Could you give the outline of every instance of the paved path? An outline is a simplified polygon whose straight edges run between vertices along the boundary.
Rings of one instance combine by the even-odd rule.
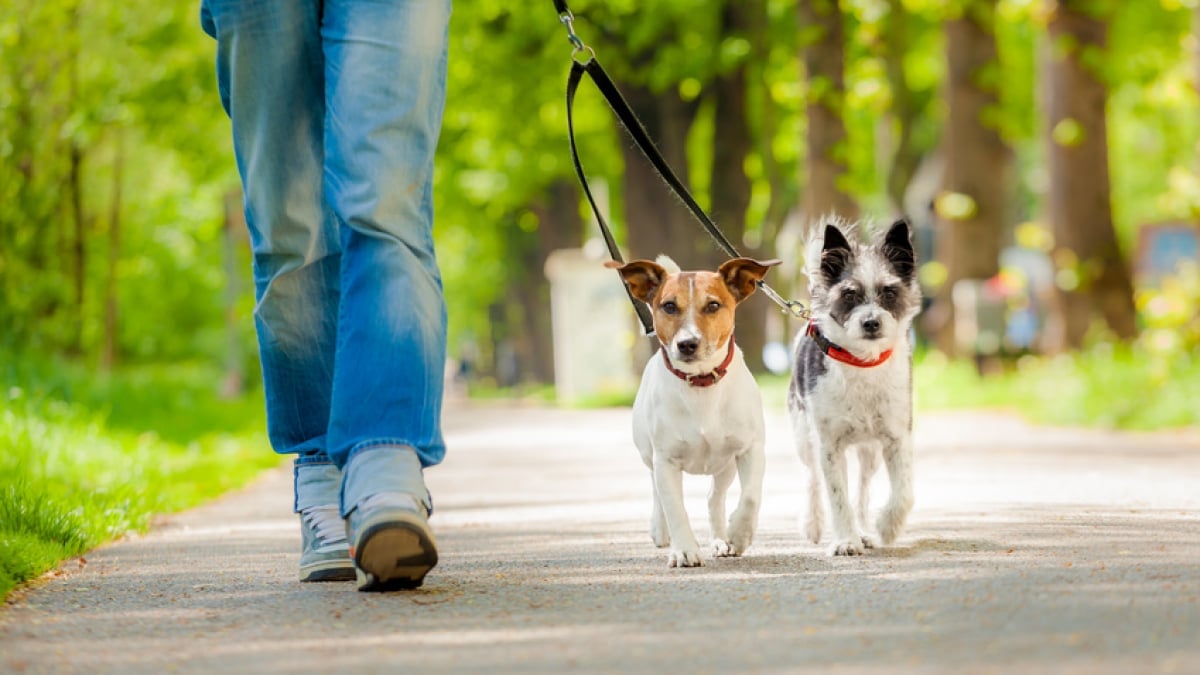
[[[446,425],[451,455],[430,474],[443,561],[420,591],[361,595],[348,583],[302,585],[295,581],[299,532],[290,506],[290,473],[272,470],[250,489],[164,521],[149,535],[104,547],[15,598],[0,613],[0,672],[522,672],[735,672],[854,671],[1110,673],[1200,672],[1200,434],[1133,435],[1032,429],[1007,418],[972,414],[926,416],[918,421],[916,507],[899,545],[852,559],[832,559],[797,535],[799,469],[782,415],[769,415],[768,477],[759,537],[744,558],[711,560],[702,569],[667,569],[665,552],[653,548],[647,533],[650,481],[630,442],[628,411],[567,411],[493,407],[449,410]],[[704,539],[703,479],[685,480],[693,524]]]

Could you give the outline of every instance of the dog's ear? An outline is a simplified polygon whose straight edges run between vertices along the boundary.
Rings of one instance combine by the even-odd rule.
[[[667,275],[664,268],[655,262],[644,260],[636,260],[624,264],[614,261],[605,262],[604,265],[612,269],[617,269],[633,297],[645,303],[650,304],[657,290]]]
[[[781,264],[781,260],[775,259],[761,261],[743,257],[729,260],[722,264],[718,269],[718,273],[725,284],[739,303],[754,292],[757,282],[763,278],[770,267]]]
[[[837,283],[851,264],[853,257],[853,252],[850,244],[840,229],[835,225],[827,224],[824,233],[820,264],[821,272],[830,285]]]
[[[907,219],[901,219],[894,222],[886,234],[881,250],[899,277],[906,282],[911,281],[915,270],[915,255],[911,237],[911,228]]]

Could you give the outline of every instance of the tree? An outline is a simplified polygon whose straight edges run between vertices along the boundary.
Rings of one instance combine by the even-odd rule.
[[[906,59],[914,49],[912,25],[915,17],[906,10],[902,0],[887,0],[888,10],[883,28],[881,55],[885,64],[891,99],[890,112],[894,121],[895,145],[886,177],[886,191],[894,211],[903,212],[908,187],[928,149],[918,130],[922,117],[928,115],[929,102],[933,97],[933,90],[918,90],[907,73]]]
[[[945,92],[948,114],[942,140],[942,150],[945,160],[941,191],[936,200],[938,234],[936,255],[946,268],[946,281],[939,290],[931,327],[939,348],[950,354],[954,348],[954,324],[950,290],[961,279],[988,279],[999,272],[999,255],[1007,224],[1011,191],[1008,186],[1012,154],[1000,134],[998,82],[1002,72],[998,63],[995,30],[996,0],[967,0],[945,23],[948,76]]]
[[[669,193],[668,189],[653,167],[628,139],[621,138],[621,154],[624,168],[621,181],[622,198],[627,247],[631,257],[652,259],[661,254],[669,255],[686,269],[701,266],[711,257],[706,248],[708,241],[701,233],[691,213]],[[687,141],[700,104],[699,98],[685,99],[675,87],[657,91],[646,85],[627,79],[619,84],[629,104],[655,143],[657,148],[685,186],[689,184]]]
[[[858,206],[843,183],[847,168],[845,144],[847,135],[842,113],[845,97],[844,60],[844,27],[838,0],[800,0],[799,7],[802,36],[802,55],[808,86],[806,113],[807,117],[806,148],[807,180],[805,184],[804,211],[807,218],[813,220],[827,214],[835,214],[850,218],[858,217]]]
[[[536,229],[525,236],[525,241],[519,245],[523,252],[521,268],[525,276],[518,280],[516,291],[521,315],[520,325],[525,329],[518,335],[517,356],[523,372],[530,381],[551,385],[554,381],[554,350],[550,309],[550,289],[544,272],[546,261],[552,252],[562,249],[578,248],[583,245],[583,222],[579,212],[580,190],[574,180],[564,177],[551,184],[541,199],[530,207],[528,221],[536,224]]]
[[[1048,23],[1049,53],[1044,69],[1045,98],[1050,186],[1047,208],[1055,239],[1054,259],[1058,269],[1057,286],[1063,314],[1066,346],[1081,347],[1095,317],[1101,317],[1119,338],[1133,338],[1137,332],[1130,271],[1118,243],[1112,216],[1107,134],[1107,89],[1100,70],[1106,42],[1107,23],[1085,0],[1060,0]]]
[[[712,207],[710,215],[742,255],[761,258],[761,247],[746,246],[747,213],[751,200],[752,184],[744,166],[754,150],[754,141],[748,111],[748,82],[751,35],[766,7],[759,1],[731,0],[724,5],[721,19],[722,53],[726,55],[727,62],[720,64],[711,88],[714,111],[711,176],[709,182]],[[753,297],[738,309],[737,338],[751,372],[763,372],[762,353],[766,338],[766,309],[769,303],[764,297]]]

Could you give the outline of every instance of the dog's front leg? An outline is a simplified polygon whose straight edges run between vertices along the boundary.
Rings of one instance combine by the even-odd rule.
[[[666,521],[670,539],[669,567],[694,567],[702,565],[699,550],[699,546],[692,529],[685,509],[682,490],[682,469],[657,456],[653,460],[653,470],[656,495]]]
[[[798,453],[804,466],[804,474],[806,478],[806,487],[805,494],[808,499],[808,507],[802,523],[805,534],[813,544],[820,544],[825,520],[824,509],[824,500],[821,493],[822,482],[820,478],[819,443],[809,436],[809,431],[798,422],[794,426]],[[794,413],[793,420],[799,419]]]
[[[849,555],[860,555],[862,551],[862,541],[856,532],[854,515],[849,496],[847,483],[846,448],[826,438],[821,438],[818,449],[819,459],[824,476],[830,504],[831,517],[834,535],[834,541],[829,550],[831,556]]]
[[[765,458],[763,446],[759,443],[736,458],[737,468],[740,484],[740,492],[738,506],[730,518],[729,543],[733,555],[741,555],[751,544],[756,530],[761,499],[763,479],[765,468]]]
[[[671,540],[661,501],[659,495],[652,468],[652,497],[653,501],[651,518],[650,523],[650,532],[652,540],[656,547],[662,548],[668,546]]]
[[[726,522],[726,499],[727,491],[732,482],[737,471],[737,465],[731,460],[726,467],[713,475],[713,484],[708,499],[708,510],[711,538],[712,553],[716,557],[723,557],[737,555],[728,542]]]
[[[883,446],[883,459],[888,471],[891,487],[890,497],[876,524],[880,536],[884,544],[891,544],[899,534],[914,503],[913,489],[912,438],[910,434],[902,433],[898,437],[886,439]]]
[[[864,442],[857,448],[859,461],[859,487],[857,497],[857,521],[864,548],[874,548],[877,543],[875,537],[869,533],[869,521],[870,487],[871,481],[878,467],[879,451],[874,443]]]

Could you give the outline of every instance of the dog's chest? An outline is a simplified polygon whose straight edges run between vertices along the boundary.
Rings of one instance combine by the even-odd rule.
[[[842,433],[858,437],[874,437],[883,432],[894,432],[908,425],[911,415],[911,394],[907,369],[896,363],[893,367],[884,366],[877,369],[850,369],[832,370],[819,378],[804,403],[825,428],[841,428]]]
[[[655,453],[689,474],[713,474],[727,467],[730,461],[761,441],[763,430],[761,403],[756,390],[748,392],[739,391],[740,382],[729,381],[718,384],[723,390],[703,390],[683,389],[670,382],[655,396],[641,397],[635,405],[635,416],[647,422]]]
[[[697,474],[713,474],[726,467],[731,460],[747,448],[746,435],[733,433],[729,428],[717,423],[691,427],[663,430],[659,437],[659,446],[664,457],[688,473]]]

